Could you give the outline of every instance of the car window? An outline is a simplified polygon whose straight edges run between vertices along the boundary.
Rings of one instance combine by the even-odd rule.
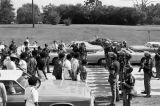
[[[24,95],[25,91],[25,89],[19,85],[16,81],[0,81],[0,82],[4,83],[7,93],[7,95]]]
[[[152,47],[157,48],[160,46],[157,44],[152,44]]]

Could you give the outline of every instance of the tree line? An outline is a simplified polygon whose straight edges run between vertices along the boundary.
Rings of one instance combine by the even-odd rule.
[[[62,5],[56,6],[52,4],[45,5],[42,9],[42,14],[41,12],[38,6],[39,5],[34,4],[34,22],[36,23],[51,24],[55,25],[60,23],[61,24],[65,23],[66,25],[73,24],[99,24],[120,25],[127,25],[148,24],[160,24],[160,4],[151,4],[147,6],[145,6],[145,9],[140,9],[139,7],[144,5],[141,5],[133,7],[119,7],[102,5],[102,2],[98,0],[86,0],[86,2],[82,5],[83,4],[69,5]],[[19,24],[31,24],[33,20],[32,17],[32,5],[29,3],[22,5],[22,7],[18,8],[16,17],[15,15],[13,5],[12,5],[10,0],[4,0],[1,2],[0,9],[0,23],[3,24],[11,24],[9,23],[15,22]]]

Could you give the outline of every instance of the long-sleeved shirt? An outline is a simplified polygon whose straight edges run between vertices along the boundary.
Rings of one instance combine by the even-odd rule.
[[[73,58],[71,61],[71,64],[72,72],[74,76],[74,80],[77,80],[77,75],[78,71],[77,73],[79,67],[79,63],[78,59]]]
[[[7,102],[7,96],[6,89],[3,83],[0,83],[0,102]]]

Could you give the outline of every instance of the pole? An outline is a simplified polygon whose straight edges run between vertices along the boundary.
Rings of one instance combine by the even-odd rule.
[[[32,20],[33,28],[35,28],[35,23],[34,20],[35,22],[34,17],[34,1],[32,0]]]
[[[148,37],[149,43],[151,38],[150,37],[150,33],[151,33],[149,29],[148,32]]]

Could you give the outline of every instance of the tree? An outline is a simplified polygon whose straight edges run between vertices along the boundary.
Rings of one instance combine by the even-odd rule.
[[[132,0],[134,4],[134,6],[138,9],[143,12],[145,12],[147,8],[147,6],[154,2],[155,1],[147,0]]]
[[[43,23],[55,25],[59,23],[61,18],[56,8],[57,7],[51,4],[48,5],[44,7],[43,8]]]
[[[10,0],[1,0],[0,11],[0,24],[12,24],[10,23],[14,21],[15,14],[14,13],[13,3],[12,5]]]
[[[32,15],[32,4],[28,3],[26,4],[25,4],[17,10],[17,22],[20,24],[32,24],[33,20]],[[34,13],[34,23],[39,23],[41,19],[41,15],[40,10],[38,6],[39,5],[34,4],[33,8],[34,7],[33,9]]]
[[[86,0],[85,2],[85,6],[86,6],[92,10],[97,7],[101,7],[102,6],[102,2],[99,0]]]

